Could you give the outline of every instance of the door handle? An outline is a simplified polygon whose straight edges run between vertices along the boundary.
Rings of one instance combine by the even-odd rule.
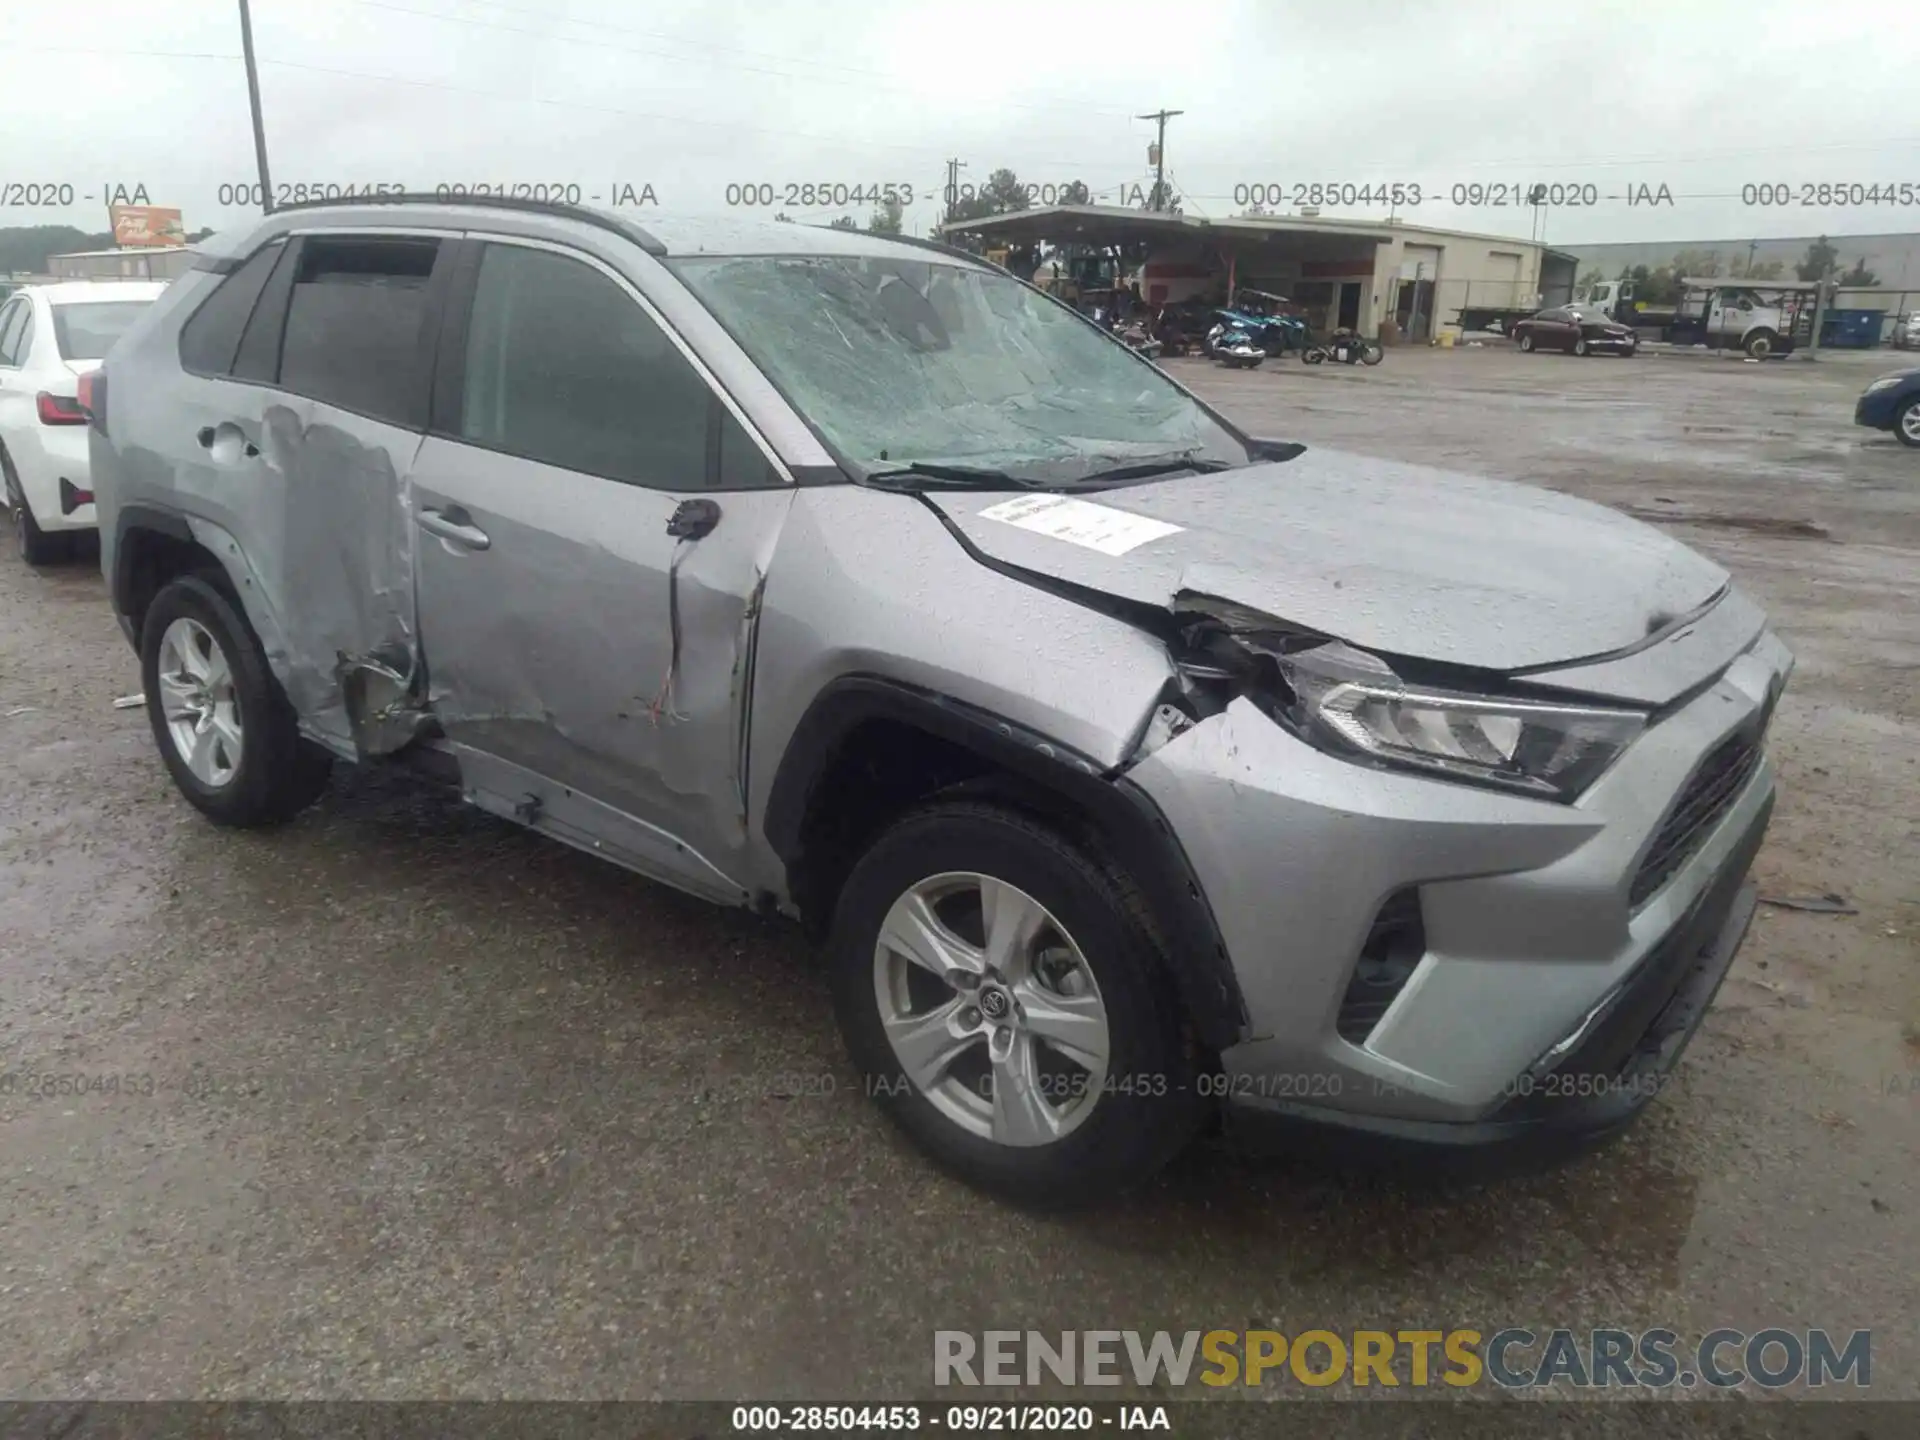
[[[474,551],[483,551],[490,548],[490,537],[472,523],[470,515],[460,506],[450,506],[445,509],[425,508],[418,512],[417,520],[421,528],[450,542]]]

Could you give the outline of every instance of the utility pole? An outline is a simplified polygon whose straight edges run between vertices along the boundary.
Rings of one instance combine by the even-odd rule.
[[[1134,118],[1157,121],[1157,138],[1149,156],[1156,168],[1156,181],[1150,209],[1155,210],[1167,209],[1166,202],[1164,152],[1164,140],[1166,124],[1169,119],[1185,112],[1162,110],[1151,114],[1139,115]]]
[[[273,194],[269,171],[257,69],[254,53],[248,0],[239,0],[239,8],[243,54],[249,93],[252,124],[261,192],[263,213],[271,213]]]
[[[965,163],[956,158],[950,158],[947,162],[947,182],[945,191],[946,207],[943,223],[950,223],[953,218],[953,212],[958,200],[958,172],[965,167]]]

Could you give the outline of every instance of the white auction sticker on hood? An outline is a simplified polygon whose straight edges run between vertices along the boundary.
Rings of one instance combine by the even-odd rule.
[[[979,512],[980,517],[1009,524],[1117,557],[1147,542],[1180,532],[1183,527],[1064,495],[1032,495],[1001,502]]]

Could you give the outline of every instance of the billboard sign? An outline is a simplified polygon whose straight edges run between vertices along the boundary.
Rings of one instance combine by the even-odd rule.
[[[181,210],[167,207],[117,204],[110,206],[115,245],[121,247],[176,246],[186,243]]]

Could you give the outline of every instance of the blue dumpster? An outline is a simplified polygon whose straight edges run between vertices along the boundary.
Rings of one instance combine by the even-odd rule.
[[[1820,341],[1821,346],[1835,348],[1873,348],[1879,344],[1885,311],[1861,309],[1834,309],[1826,312],[1823,318]]]

